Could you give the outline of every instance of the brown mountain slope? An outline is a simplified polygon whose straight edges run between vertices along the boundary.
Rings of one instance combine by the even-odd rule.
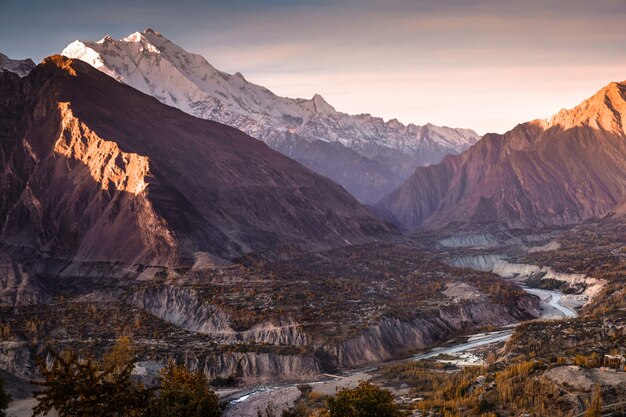
[[[116,81],[80,61],[54,56],[46,60],[21,81],[7,72],[0,75],[0,199],[1,239],[6,244],[31,247],[59,257],[83,261],[97,261],[167,265],[188,264],[209,257],[233,258],[249,252],[274,252],[295,248],[313,250],[371,241],[395,235],[394,229],[376,218],[338,185],[272,150],[262,143],[233,128],[192,117]]]
[[[626,202],[626,83],[611,83],[574,109],[561,111],[549,120],[537,120],[519,125],[504,135],[487,134],[474,146],[459,156],[448,156],[439,164],[418,169],[408,181],[380,202],[377,208],[383,213],[389,213],[406,228],[427,227],[434,228],[444,226],[452,222],[502,222],[512,227],[519,227],[550,224],[557,225],[576,223],[589,218],[603,215]]]

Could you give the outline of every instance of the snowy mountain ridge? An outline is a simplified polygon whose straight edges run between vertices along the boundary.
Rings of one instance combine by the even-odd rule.
[[[419,126],[413,124],[405,125],[394,119],[386,122],[381,118],[367,114],[351,115],[337,111],[318,94],[309,99],[296,99],[279,97],[266,88],[249,82],[240,73],[228,74],[217,69],[199,55],[187,52],[151,28],[116,41],[108,35],[98,42],[76,40],[63,50],[62,55],[82,60],[114,78],[158,99],[164,103],[178,108],[197,117],[217,121],[237,128],[338,182],[363,201],[375,201],[397,186],[401,180],[411,175],[416,167],[438,162],[445,154],[462,152],[478,140],[478,135],[470,129],[456,129],[431,125]],[[348,168],[333,167],[321,169],[309,156],[314,153],[317,159],[323,159],[318,142],[336,142],[358,153],[349,155],[353,164],[357,159],[360,165],[366,165],[374,190],[365,190],[366,184],[355,184],[343,170]],[[357,168],[354,175],[364,176]],[[294,141],[302,142],[295,147]],[[359,157],[369,160],[364,162]]]
[[[23,77],[29,73],[37,65],[29,58],[21,60],[12,59],[5,55],[0,52],[0,70],[7,70],[15,73],[21,77]]]

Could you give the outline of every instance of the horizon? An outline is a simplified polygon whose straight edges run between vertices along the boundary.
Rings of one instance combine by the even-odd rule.
[[[317,93],[339,111],[350,114],[367,113],[387,120],[397,119],[403,123],[425,124],[472,129],[482,135],[489,132],[502,133],[525,121],[548,118],[563,108],[572,108],[609,83],[626,79],[626,56],[620,51],[626,39],[626,26],[618,23],[626,8],[626,1],[605,0],[589,5],[581,1],[552,0],[548,2],[532,1],[523,5],[485,0],[441,4],[428,0],[416,5],[406,1],[394,1],[388,7],[351,1],[325,2],[314,5],[276,0],[261,5],[243,0],[226,5],[210,2],[187,1],[176,7],[165,2],[114,2],[103,5],[89,5],[70,0],[50,4],[40,1],[26,2],[0,1],[0,51],[13,59],[31,58],[36,62],[57,53],[76,39],[96,41],[109,34],[117,40],[149,26],[187,51],[199,54],[218,69],[232,74],[240,71],[249,82],[266,87],[279,96],[308,99]]]

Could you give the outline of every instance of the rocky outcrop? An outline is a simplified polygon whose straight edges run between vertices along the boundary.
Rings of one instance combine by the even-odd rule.
[[[23,132],[15,132],[3,142],[7,149],[0,185],[4,194],[0,208],[3,221],[1,238],[6,244],[46,251],[51,256],[81,262],[106,262],[171,264],[176,253],[171,233],[165,226],[163,221],[154,211],[146,191],[146,177],[150,175],[147,158],[131,153],[123,152],[115,142],[105,140],[76,117],[68,103],[59,101],[61,87],[45,83],[49,70],[56,65],[49,60],[33,77],[23,79],[21,90],[36,90],[39,84],[44,83],[41,90],[30,92],[30,102],[25,104],[23,111],[13,123],[22,126]]]
[[[547,243],[539,246],[537,246],[525,247],[524,249],[529,253],[545,252],[557,250],[561,248],[561,244],[559,242],[555,241],[551,241]]]
[[[238,335],[244,343],[255,343],[285,346],[303,347],[308,345],[310,341],[308,336],[303,330],[301,325],[291,320],[282,320],[277,323],[269,322],[264,322],[254,325],[248,330],[239,332]]]
[[[196,332],[218,336],[232,336],[235,332],[230,326],[229,317],[216,307],[202,302],[199,298],[197,292],[193,289],[168,286],[157,288],[152,288],[140,290],[125,298],[128,303],[136,307],[141,308],[162,319],[179,327]]]
[[[395,354],[426,348],[443,339],[449,328],[441,321],[415,321],[411,323],[404,322],[397,319],[383,319],[382,321],[371,326],[360,335],[341,343],[337,353],[338,359],[338,366],[347,368],[360,366],[365,364],[379,362],[390,359]]]
[[[452,305],[443,308],[426,316],[417,318],[411,321],[403,321],[396,319],[386,318],[377,323],[372,325],[360,335],[340,344],[337,354],[339,366],[343,368],[359,367],[369,363],[385,361],[402,354],[429,347],[441,342],[460,330],[468,328],[493,325],[500,326],[527,319],[539,317],[541,313],[538,300],[531,297],[527,297],[510,306],[494,304],[489,302],[471,303],[463,305]]]
[[[0,251],[0,306],[9,306],[32,305],[49,301],[50,297],[47,292],[37,280],[33,279],[20,263],[16,262],[6,253]]]
[[[478,255],[474,255],[455,258],[449,260],[449,263],[454,266],[460,268],[466,268],[473,269],[485,272],[492,272],[496,264],[503,259],[503,256],[494,254],[480,254]]]
[[[29,380],[36,374],[34,356],[28,343],[23,341],[0,341],[0,369],[18,377]]]
[[[534,297],[522,297],[508,304],[498,304],[485,299],[453,301],[437,310],[421,313],[410,321],[385,316],[355,336],[339,341],[316,338],[306,333],[294,322],[260,323],[245,331],[234,332],[227,316],[213,306],[202,304],[193,289],[164,288],[160,290],[139,290],[126,301],[178,326],[212,336],[218,344],[196,343],[173,343],[136,340],[138,344],[148,343],[150,353],[135,371],[139,378],[153,379],[159,366],[172,357],[194,369],[199,368],[212,378],[224,378],[233,377],[249,382],[265,380],[278,381],[301,381],[321,373],[364,366],[387,360],[438,344],[466,329],[491,325],[500,326],[540,316],[539,301]],[[30,343],[16,340],[0,342],[0,369],[26,379],[36,377],[34,362],[36,348]],[[61,345],[72,344],[72,340],[58,340]],[[99,302],[105,302],[100,294]],[[80,300],[88,301],[88,297]]]
[[[497,246],[501,243],[496,237],[489,233],[464,233],[458,234],[439,240],[439,244],[444,247],[452,248],[481,247],[489,248]]]
[[[148,288],[137,291],[126,297],[126,302],[136,307],[144,309],[157,317],[184,329],[213,336],[221,342],[227,344],[246,343],[285,346],[306,346],[309,342],[308,336],[302,330],[302,326],[288,319],[277,322],[259,322],[247,330],[237,331],[231,327],[231,318],[217,307],[203,302],[199,294],[194,289],[169,286]]]
[[[551,280],[560,282],[574,294],[566,294],[562,298],[565,303],[575,308],[585,305],[594,299],[608,283],[604,280],[586,276],[585,274],[565,273],[555,271],[552,267],[545,266],[541,267],[535,265],[510,263],[504,260],[500,260],[494,265],[493,272],[501,276],[509,278],[514,278],[522,280],[529,278],[538,278],[540,283],[543,280]]]
[[[459,156],[447,156],[440,164],[418,168],[409,180],[379,203],[381,212],[389,212],[394,219],[410,230],[419,227],[437,228],[459,222],[472,224],[491,223],[503,223],[512,228],[534,226],[575,224],[587,219],[598,218],[620,207],[626,200],[626,135],[623,122],[626,118],[626,83],[612,83],[574,109],[562,111],[549,120],[537,120],[519,125],[503,135],[487,134],[474,146]]]
[[[288,353],[273,349],[266,344],[276,340],[257,336],[250,337],[252,332],[248,332],[248,342],[257,348],[251,352],[249,345],[231,352],[206,355],[188,352],[176,356],[191,367],[203,369],[210,377],[235,377],[248,381],[270,380],[277,381],[299,381],[324,372],[330,372],[339,369],[348,369],[385,361],[410,352],[430,347],[447,339],[461,330],[491,325],[500,326],[527,319],[539,317],[541,313],[538,298],[527,296],[509,305],[495,304],[491,302],[455,303],[408,321],[388,317],[372,324],[358,335],[337,343],[329,343],[322,340],[311,340],[309,344],[301,343],[304,350]],[[243,340],[243,334],[233,334],[232,341]],[[298,343],[289,338],[289,345],[295,347]],[[274,338],[278,333],[272,332]],[[283,343],[272,343],[277,346]]]
[[[521,282],[531,279],[535,280],[535,285],[543,280],[549,280],[558,281],[577,294],[567,294],[562,297],[563,301],[573,307],[579,307],[589,302],[600,293],[602,289],[606,284],[605,280],[589,277],[584,274],[564,273],[555,271],[552,267],[518,263],[512,263],[507,260],[505,256],[493,254],[482,254],[456,258],[449,260],[450,264],[457,267],[474,269],[486,272],[492,272],[502,277],[507,278],[515,279]],[[552,241],[550,247],[555,246]]]
[[[572,388],[579,391],[585,391],[590,392],[596,386],[626,389],[626,373],[620,372],[605,368],[599,369],[587,369],[571,365],[569,366],[560,366],[552,368],[544,372],[542,377],[562,387]]]
[[[233,376],[250,381],[268,380],[275,381],[304,381],[320,374],[322,370],[318,361],[315,357],[308,355],[285,355],[270,353],[235,352],[219,354],[215,357],[208,357],[203,362],[199,362],[196,366],[203,370],[211,378],[221,377],[226,378]],[[187,363],[194,367],[193,361]]]

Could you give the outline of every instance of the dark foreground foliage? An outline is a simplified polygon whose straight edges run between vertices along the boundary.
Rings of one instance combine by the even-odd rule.
[[[128,339],[122,338],[114,348],[100,361],[93,358],[84,358],[71,351],[56,352],[52,350],[48,351],[47,360],[40,358],[39,367],[43,380],[35,383],[42,389],[34,394],[39,403],[34,410],[34,416],[45,415],[54,409],[61,417],[220,417],[223,408],[218,397],[210,388],[206,376],[199,371],[193,372],[182,366],[171,362],[161,371],[159,387],[148,389],[131,377],[136,362],[134,353]]]

